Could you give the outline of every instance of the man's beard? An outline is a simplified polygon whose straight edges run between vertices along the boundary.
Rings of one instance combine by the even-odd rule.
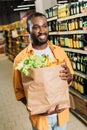
[[[37,37],[36,38],[34,34],[31,34],[32,45],[33,44],[39,46],[44,45],[46,43],[48,39],[48,35],[47,34],[43,34],[46,35],[47,39],[46,37],[46,40],[42,41],[39,41]],[[39,37],[39,36],[38,35],[38,37]]]

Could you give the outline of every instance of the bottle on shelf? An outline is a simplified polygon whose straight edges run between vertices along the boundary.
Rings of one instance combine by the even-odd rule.
[[[78,15],[80,12],[80,5],[78,1],[76,4],[76,9],[78,11],[76,11]]]
[[[83,18],[79,18],[79,30],[82,30],[83,28]]]
[[[76,30],[80,29],[79,28],[79,20],[80,19],[76,18],[74,19],[75,29]]]
[[[83,30],[87,30],[87,17],[84,17],[83,20]]]
[[[78,60],[77,57],[77,53],[72,53],[73,57],[72,61],[72,65],[74,70],[77,71],[77,64]]]
[[[78,82],[77,91],[81,93],[81,85],[80,81],[81,77],[79,75],[78,77]]]
[[[57,14],[58,12],[58,6],[56,4],[53,8],[53,17],[59,15]]]
[[[76,49],[76,35],[74,33],[73,38],[73,48]]]
[[[52,22],[48,22],[49,32],[52,32],[51,23]]]
[[[81,61],[80,57],[80,53],[77,53],[77,71],[81,72],[81,62],[80,59]]]
[[[53,7],[49,8],[48,12],[49,16],[49,18],[53,17],[53,8],[51,8]]]
[[[86,51],[87,51],[87,34],[82,34],[80,38],[78,39],[81,41],[82,45],[82,49]]]
[[[45,11],[46,18],[49,18],[49,10],[47,8]]]
[[[73,42],[72,35],[68,35],[67,39],[67,43],[69,48],[73,48]]]
[[[75,30],[76,27],[75,27],[75,19],[68,20],[68,29],[70,32],[71,30]],[[76,26],[77,26],[77,25]]]
[[[51,36],[53,35],[49,36],[49,40],[53,43],[53,36]]]
[[[56,23],[56,31],[60,31],[59,28],[59,24],[60,24],[57,20]]]
[[[80,63],[81,67],[81,73],[84,73],[84,66],[83,62],[84,56],[82,53],[80,57],[81,61],[81,65]]]
[[[73,4],[70,4],[70,15],[74,15],[74,8]]]
[[[80,77],[80,93],[83,95],[87,95],[87,79],[83,78],[84,77]]]
[[[77,14],[77,4],[75,2],[73,5],[73,15]]]
[[[59,31],[68,31],[68,21],[63,21],[65,22],[60,22],[59,25]]]
[[[75,79],[74,83],[75,81],[74,88],[76,90],[78,90],[78,77],[79,76],[75,75]]]
[[[87,95],[87,85],[86,85],[87,83],[87,79],[84,78],[76,75],[74,75],[74,77],[71,87],[75,89],[77,91],[82,95]]]
[[[80,13],[84,12],[83,11],[83,1],[79,2]]]
[[[82,80],[84,84],[83,87],[84,85],[84,93],[82,94],[87,95],[87,79],[83,78],[83,80]]]
[[[53,35],[49,36],[49,40],[55,45],[58,45],[59,47],[59,37],[57,36],[51,36]]]
[[[77,35],[77,38],[79,43],[77,44],[79,44],[79,48],[77,49],[82,49],[82,51],[84,47],[84,43],[81,39],[82,35]]]
[[[87,56],[85,55],[83,60],[84,68],[84,73],[87,74]]]
[[[64,38],[61,36],[59,36],[59,43],[61,47],[64,47]]]
[[[51,23],[51,27],[52,31],[56,31],[56,20],[53,20]]]

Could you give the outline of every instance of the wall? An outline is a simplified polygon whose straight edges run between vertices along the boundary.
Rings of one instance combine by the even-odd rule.
[[[36,11],[39,12],[45,13],[45,10],[57,4],[57,0],[36,0],[35,3],[36,7]]]

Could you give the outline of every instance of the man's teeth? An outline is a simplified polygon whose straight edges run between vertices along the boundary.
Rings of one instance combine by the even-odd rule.
[[[41,36],[38,37],[40,38],[45,38],[45,35],[41,35]]]

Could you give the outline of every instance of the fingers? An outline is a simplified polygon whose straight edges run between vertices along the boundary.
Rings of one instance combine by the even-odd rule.
[[[70,71],[68,67],[67,66],[66,62],[65,61],[61,64],[62,70],[60,70],[60,75],[58,75],[62,78],[60,79],[67,80],[68,79],[71,74],[70,75]]]
[[[59,105],[57,105],[55,109],[56,113],[59,113],[65,110],[65,108],[59,109]]]
[[[70,74],[68,70],[64,70],[60,71],[60,73],[59,77],[61,77],[61,79],[66,80],[68,79],[66,78],[68,78]]]
[[[49,110],[45,113],[49,115],[50,114],[59,113],[65,110],[66,108],[59,109],[59,105],[57,105],[53,111]]]
[[[66,70],[68,68],[65,60],[64,60],[62,64],[61,65],[62,68]]]
[[[56,112],[59,113],[60,113],[64,111],[66,109],[64,108],[60,109]]]

